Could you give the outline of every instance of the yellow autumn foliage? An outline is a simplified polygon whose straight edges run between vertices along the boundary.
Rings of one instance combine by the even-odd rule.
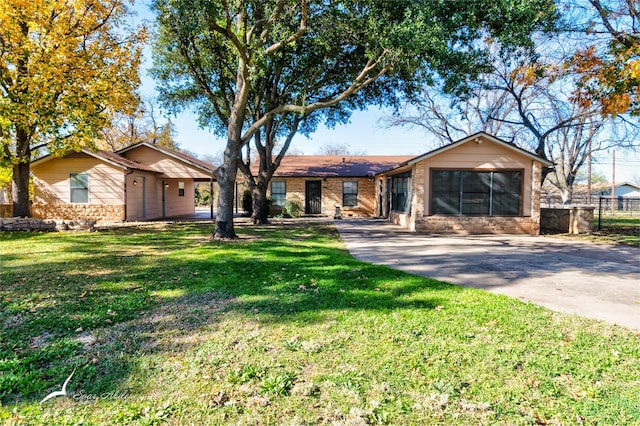
[[[139,84],[139,69],[142,47],[146,39],[145,28],[128,28],[128,6],[133,2],[127,0],[3,0],[0,3],[0,149],[0,159],[7,163],[28,162],[31,150],[44,147],[51,152],[60,152],[88,145],[107,119],[107,111],[125,111],[138,106],[136,91]]]

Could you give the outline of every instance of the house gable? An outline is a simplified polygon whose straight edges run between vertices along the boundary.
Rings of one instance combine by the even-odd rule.
[[[551,166],[553,163],[540,157],[513,144],[502,140],[496,137],[483,132],[479,132],[471,135],[460,140],[436,149],[409,160],[406,164],[409,165],[417,164],[417,163],[436,156],[440,157],[449,150],[456,150],[462,146],[473,146],[473,144],[480,146],[485,143],[498,147],[504,148],[506,152],[532,160],[537,161],[546,166]]]
[[[208,181],[214,178],[215,166],[185,154],[178,152],[169,150],[144,142],[119,150],[118,154],[128,159],[154,168],[162,171],[164,177],[171,179],[181,179],[189,178],[197,180],[204,180]]]
[[[502,232],[531,233],[535,234],[539,232],[539,194],[542,165],[549,166],[550,162],[504,141],[484,133],[479,133],[409,160],[398,167],[380,174],[381,178],[391,180],[391,200],[410,199],[410,205],[402,203],[403,208],[396,212],[392,202],[391,219],[395,222],[414,230],[422,230],[430,232],[462,232],[485,233]],[[454,189],[455,181],[440,188],[448,195],[437,196],[441,207],[436,209],[431,206],[435,176],[448,172],[456,173],[465,171],[474,172],[467,176],[474,179],[485,179],[482,175],[501,177],[508,176],[509,181],[520,182],[521,189],[519,195],[511,189],[509,194],[513,194],[506,214],[499,210],[492,210],[491,206],[495,196],[493,190],[485,192],[465,192],[468,196],[482,197],[481,207],[475,214],[472,209],[465,212],[464,207],[471,209],[470,199],[463,196],[462,185],[459,193]],[[393,177],[405,176],[410,171],[410,183],[399,187],[400,195],[395,194],[394,182],[402,183]],[[493,189],[493,183],[482,183]],[[503,202],[502,198],[495,202]]]

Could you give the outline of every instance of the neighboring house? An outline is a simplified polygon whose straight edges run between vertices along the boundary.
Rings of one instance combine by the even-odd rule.
[[[391,222],[419,232],[444,233],[520,233],[538,235],[540,230],[540,193],[542,168],[552,163],[516,146],[485,133],[480,132],[414,158],[392,169],[377,174],[377,192],[383,201],[383,210],[387,204]]]
[[[611,187],[595,193],[595,202],[598,203],[599,208],[607,210],[614,208],[613,209],[621,211],[636,212],[640,209],[640,186],[628,182],[624,182],[615,186],[613,196],[611,196]]]
[[[268,194],[272,199],[274,208],[282,208],[288,198],[297,197],[303,203],[305,215],[316,215],[333,216],[337,213],[344,217],[368,217],[377,216],[375,194],[375,174],[383,170],[391,168],[413,157],[411,156],[359,156],[341,155],[319,156],[301,156],[291,155],[283,158],[269,185]]]
[[[149,143],[140,143],[117,152],[84,150],[68,154],[62,157],[46,156],[34,161],[31,167],[34,179],[34,199],[32,207],[32,216],[37,218],[80,219],[103,221],[133,221],[190,215],[195,213],[195,182],[206,181],[212,185],[214,180],[214,166],[185,154],[165,149]]]
[[[640,186],[629,182],[626,182],[615,185],[613,197],[618,198],[640,198]],[[611,186],[605,190],[600,191],[595,194],[597,196],[611,196]]]

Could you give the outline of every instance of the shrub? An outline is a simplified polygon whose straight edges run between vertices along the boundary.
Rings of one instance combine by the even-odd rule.
[[[247,189],[243,192],[242,201],[242,207],[245,213],[245,214],[249,216],[253,214],[253,212],[252,195],[251,190]]]
[[[287,198],[285,204],[283,208],[283,212],[284,214],[294,218],[300,217],[302,212],[303,207],[301,199],[296,195],[294,195]]]

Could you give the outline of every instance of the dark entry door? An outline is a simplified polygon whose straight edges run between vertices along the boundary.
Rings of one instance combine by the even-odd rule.
[[[321,181],[305,181],[305,214],[321,214]]]

